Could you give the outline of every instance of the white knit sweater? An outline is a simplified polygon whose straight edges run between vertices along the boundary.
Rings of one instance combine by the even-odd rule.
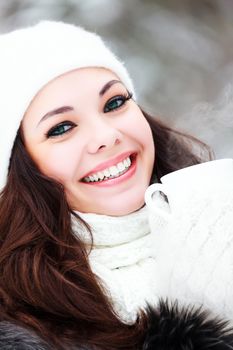
[[[233,197],[233,185],[215,192],[207,191],[204,196],[197,193],[191,194],[177,216],[171,222],[166,222],[162,219],[151,214],[145,206],[136,212],[122,217],[112,217],[103,215],[78,213],[92,228],[94,243],[94,247],[89,256],[92,269],[101,280],[105,292],[110,298],[116,312],[122,320],[128,323],[134,322],[140,308],[144,308],[147,302],[151,304],[156,304],[159,297],[169,297],[169,299],[178,299],[181,304],[190,303],[198,305],[202,304],[221,315],[233,319]],[[74,231],[86,241],[87,247],[90,242],[89,236],[84,228],[78,222],[74,221]],[[157,197],[161,207],[167,210],[167,204]]]

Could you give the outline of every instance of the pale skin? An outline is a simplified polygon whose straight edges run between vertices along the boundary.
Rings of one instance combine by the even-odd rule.
[[[58,181],[63,185],[68,202],[72,209],[82,212],[102,214],[114,216],[125,215],[137,210],[144,205],[144,193],[149,184],[153,168],[155,153],[151,129],[138,106],[117,76],[109,70],[102,68],[82,68],[67,73],[51,81],[39,91],[31,103],[22,121],[22,127],[26,148],[42,173]],[[130,165],[123,170],[123,174],[119,174],[114,178],[96,182],[85,182],[88,176],[118,164],[126,158],[130,159]]]

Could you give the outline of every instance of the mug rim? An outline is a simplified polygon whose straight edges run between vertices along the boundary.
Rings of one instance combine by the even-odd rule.
[[[177,173],[189,171],[189,169],[200,166],[206,165],[206,164],[222,162],[232,163],[233,166],[233,158],[222,158],[220,159],[216,159],[208,161],[207,161],[200,163],[191,165],[187,167],[182,168],[174,171],[162,176],[160,180],[163,182],[163,179],[165,179],[171,175],[175,173],[177,174]]]

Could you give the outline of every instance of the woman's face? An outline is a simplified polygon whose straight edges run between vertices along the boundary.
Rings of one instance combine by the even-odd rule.
[[[72,209],[82,212],[90,212],[115,216],[125,215],[138,209],[144,204],[144,193],[150,181],[154,162],[154,147],[151,130],[141,111],[125,87],[114,73],[104,68],[82,68],[65,74],[48,83],[36,96],[25,114],[22,125],[26,148],[42,173],[60,182],[64,187],[68,202]]]

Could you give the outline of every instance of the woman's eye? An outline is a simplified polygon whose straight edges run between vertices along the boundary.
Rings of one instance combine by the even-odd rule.
[[[104,112],[106,113],[117,109],[124,105],[127,100],[131,99],[132,95],[133,94],[129,94],[126,96],[122,95],[116,96],[110,99],[106,104],[104,108]]]
[[[66,133],[68,132],[76,126],[74,123],[68,122],[62,122],[49,130],[46,134],[47,138],[61,136]]]

